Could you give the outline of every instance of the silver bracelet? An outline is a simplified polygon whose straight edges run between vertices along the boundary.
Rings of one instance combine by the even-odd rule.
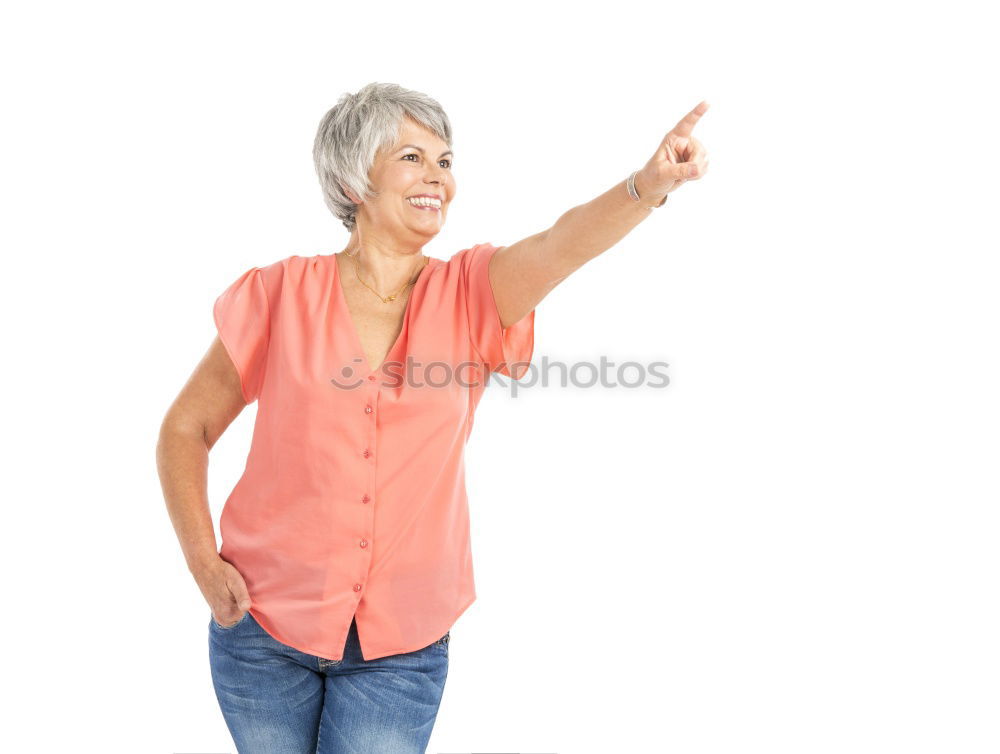
[[[635,187],[635,177],[639,171],[635,170],[628,178],[626,186],[630,197],[637,202],[641,200]],[[662,200],[657,205],[646,207],[649,209],[661,208],[668,198],[669,194],[665,194]]]

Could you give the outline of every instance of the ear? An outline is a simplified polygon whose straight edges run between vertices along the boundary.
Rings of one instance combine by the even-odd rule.
[[[360,205],[361,203],[360,198],[348,189],[341,183],[339,184],[344,194],[354,203]]]

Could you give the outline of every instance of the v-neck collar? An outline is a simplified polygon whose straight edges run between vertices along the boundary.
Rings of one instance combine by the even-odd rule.
[[[430,257],[421,269],[413,284],[405,305],[402,322],[399,333],[380,364],[376,368],[371,369],[353,317],[350,311],[341,278],[340,264],[335,253],[333,254],[334,276],[333,283],[340,311],[339,315],[343,317],[351,334],[354,345],[355,353],[359,358],[360,363],[370,370],[364,376],[376,375],[391,359],[407,332],[411,310],[411,304],[427,274],[428,270],[438,262],[436,258]]]

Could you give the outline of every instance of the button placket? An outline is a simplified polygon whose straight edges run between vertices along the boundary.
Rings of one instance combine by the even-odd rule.
[[[378,385],[370,383],[364,400],[363,409],[364,417],[370,420],[366,433],[367,443],[362,452],[363,462],[368,464],[366,489],[361,498],[362,505],[370,502],[375,491],[376,468],[375,455],[377,448],[377,441],[375,415],[375,407],[378,394]],[[368,532],[374,531],[374,508],[369,505],[365,519],[365,524],[357,540],[359,548],[365,555],[370,555],[371,551],[369,547]],[[361,570],[366,578],[370,567],[371,563],[369,559]],[[355,593],[362,592],[362,583],[355,583],[353,587]]]

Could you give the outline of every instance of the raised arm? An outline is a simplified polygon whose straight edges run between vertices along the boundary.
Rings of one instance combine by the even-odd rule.
[[[507,327],[523,318],[559,283],[584,264],[615,245],[645,218],[665,196],[688,181],[700,179],[707,170],[708,156],[702,145],[691,135],[694,126],[709,107],[706,102],[701,102],[668,132],[651,158],[635,177],[635,185],[640,201],[631,199],[624,180],[591,201],[568,210],[549,229],[497,250],[490,261],[489,274],[502,325]]]

